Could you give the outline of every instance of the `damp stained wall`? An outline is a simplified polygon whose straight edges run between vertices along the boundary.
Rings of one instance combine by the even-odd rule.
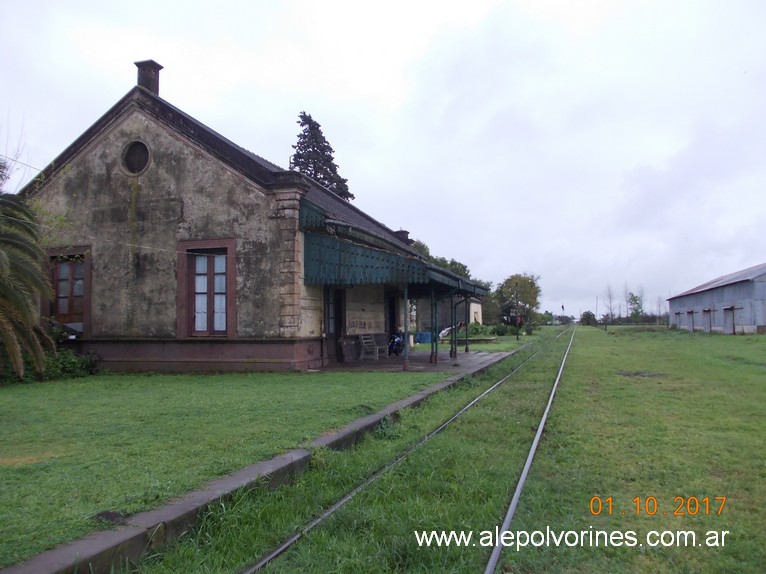
[[[133,107],[90,142],[31,197],[42,218],[47,248],[87,245],[91,256],[91,337],[177,337],[177,253],[180,240],[235,239],[236,251],[236,289],[237,337],[271,338],[280,336],[280,313],[284,307],[279,285],[285,265],[280,260],[281,238],[277,219],[272,217],[278,205],[275,196],[220,162],[192,142]],[[301,288],[300,305],[306,308],[293,335],[318,335],[321,331],[321,290]],[[123,164],[123,152],[129,143],[137,140],[146,144],[150,153],[148,166],[138,174],[131,174]]]

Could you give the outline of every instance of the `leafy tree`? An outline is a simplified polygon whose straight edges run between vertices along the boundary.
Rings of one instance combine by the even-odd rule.
[[[629,291],[627,301],[629,314],[632,321],[636,322],[640,322],[644,313],[643,308],[643,296],[641,291],[637,294]]]
[[[302,130],[298,137],[297,144],[292,146],[295,151],[292,160],[291,168],[299,171],[312,178],[328,189],[346,200],[354,199],[354,195],[348,189],[347,180],[339,175],[337,166],[334,161],[334,151],[322,132],[320,124],[305,112],[301,112],[297,123],[301,126]]]
[[[24,373],[23,350],[28,352],[37,371],[41,373],[45,365],[45,347],[54,350],[52,341],[42,330],[38,323],[38,307],[39,297],[51,297],[51,291],[46,272],[46,254],[41,245],[38,227],[33,210],[17,195],[0,193],[0,337],[8,359],[20,379]]]
[[[495,292],[502,316],[503,321],[510,324],[515,321],[515,316],[521,316],[523,321],[534,320],[540,305],[539,299],[541,294],[539,283],[540,276],[525,273],[511,275],[502,283],[498,286]]]
[[[490,291],[486,296],[482,298],[482,316],[484,324],[490,325],[501,324],[501,313],[497,298],[495,291]],[[488,283],[487,287],[492,287]]]
[[[430,250],[427,245],[423,242],[419,240],[415,240],[411,245],[412,248],[419,252],[422,256],[428,260],[432,259],[431,258]]]
[[[448,270],[457,275],[472,280],[469,268],[465,264],[454,259],[448,259],[444,257],[439,257],[431,255],[430,250],[426,244],[420,240],[416,240],[410,246],[420,253],[427,261],[444,269]],[[478,281],[474,279],[478,283],[489,288],[489,283]]]
[[[471,278],[471,274],[469,268],[464,264],[454,259],[447,260],[445,257],[432,257],[431,262],[438,266],[450,271],[456,275],[469,279]]]
[[[589,325],[593,326],[597,325],[597,319],[594,313],[590,310],[583,312],[580,318],[580,325]]]

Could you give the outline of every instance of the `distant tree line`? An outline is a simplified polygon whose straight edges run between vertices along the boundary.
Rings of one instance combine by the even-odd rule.
[[[668,324],[668,313],[664,302],[659,296],[656,302],[651,308],[647,308],[643,287],[639,285],[634,291],[625,284],[622,292],[619,296],[608,283],[605,291],[603,300],[607,310],[598,319],[594,312],[590,310],[585,311],[580,318],[580,324],[645,324],[649,323],[656,324]]]

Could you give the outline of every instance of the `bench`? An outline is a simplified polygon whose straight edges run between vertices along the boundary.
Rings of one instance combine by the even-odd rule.
[[[378,359],[381,353],[386,356],[388,346],[377,343],[373,334],[361,334],[359,336],[362,348],[360,358],[370,357],[376,360]]]

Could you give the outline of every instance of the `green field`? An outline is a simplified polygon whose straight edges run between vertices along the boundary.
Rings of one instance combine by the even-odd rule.
[[[604,331],[580,327],[539,454],[511,530],[595,530],[635,532],[639,547],[544,547],[505,552],[503,563],[513,572],[763,572],[766,567],[764,540],[766,525],[766,337],[736,337],[672,331],[642,332],[627,328]],[[659,545],[655,535],[647,542],[649,532],[671,531]],[[591,498],[597,513],[599,500],[603,508],[597,517],[590,511]],[[695,532],[694,547],[691,536],[675,532]]]
[[[766,405],[764,338],[710,336],[663,330],[657,332],[622,329],[606,332],[581,326],[577,333],[541,445],[510,531],[586,532],[583,545],[532,545],[504,551],[497,571],[519,573],[704,572],[762,573],[766,558],[763,545],[766,466],[763,442]],[[546,400],[567,336],[558,341],[455,424],[415,452],[267,567],[266,572],[482,572],[491,549],[480,545],[419,547],[415,531],[439,530],[472,531],[476,537],[501,523]],[[143,572],[237,572],[292,533],[394,454],[413,442],[500,375],[499,368],[442,394],[375,434],[351,451],[322,453],[297,483],[272,492],[265,488],[236,497],[230,504],[212,510],[196,530],[169,549],[141,563],[136,570]],[[680,530],[702,535],[695,547],[638,546],[651,531],[676,533]],[[587,536],[598,530],[636,534],[637,545],[589,546]],[[706,546],[708,531],[719,533],[718,546]],[[590,509],[595,496],[603,503],[598,517]],[[521,362],[521,354],[506,361],[505,371]],[[611,497],[612,514],[605,510]],[[637,497],[641,514],[634,512]],[[727,498],[719,515],[721,497]]]
[[[73,539],[95,529],[109,527],[93,518],[102,511],[132,513],[158,506],[161,502],[194,489],[209,480],[299,446],[330,429],[339,427],[442,380],[440,374],[386,373],[313,373],[309,374],[252,374],[173,376],[110,375],[50,383],[0,387],[0,567],[11,564],[61,542]]]
[[[616,328],[608,331],[579,327],[540,446],[510,531],[585,533],[582,544],[529,544],[504,550],[498,571],[520,573],[646,572],[763,573],[766,520],[766,338],[694,334],[666,329]],[[443,530],[486,532],[501,524],[569,336],[553,341],[554,330],[521,340],[534,344],[484,375],[465,381],[382,427],[350,451],[315,451],[309,470],[294,483],[274,490],[261,486],[210,509],[192,533],[125,570],[147,572],[237,572],[257,559],[375,471],[541,347],[544,351],[456,423],[414,452],[269,566],[266,572],[482,572],[491,549],[483,546],[418,546],[414,531]],[[171,377],[113,377],[2,389],[2,542],[6,563],[29,541],[51,540],[50,531],[58,523],[62,538],[93,527],[92,515],[103,510],[134,511],[270,452],[282,451],[436,381],[441,375],[418,378],[402,373],[351,375],[345,380],[334,373],[297,376]],[[111,505],[100,504],[103,477],[130,473],[130,485],[111,485]],[[636,544],[589,544],[591,533],[602,531]],[[652,530],[662,534],[674,537],[673,546],[650,546],[645,539]],[[36,531],[26,523],[25,513],[46,518]],[[73,495],[80,505],[73,513],[62,503]],[[76,461],[70,459],[75,451],[90,453]],[[690,531],[698,538],[688,547]],[[717,534],[717,547],[707,534]]]

